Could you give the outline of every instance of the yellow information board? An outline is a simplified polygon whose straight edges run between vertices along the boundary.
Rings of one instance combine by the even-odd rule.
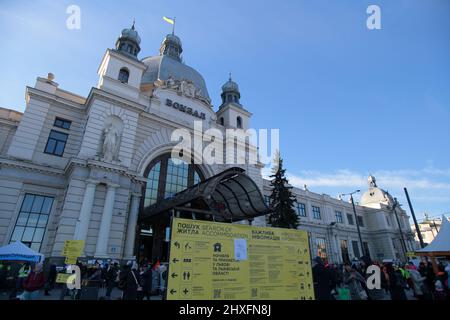
[[[72,275],[70,274],[63,273],[59,273],[57,274],[56,283],[67,283],[68,278]]]
[[[273,300],[277,299],[290,300],[314,300],[314,293],[307,232],[298,230],[289,229],[254,227],[245,225],[209,222],[174,218],[172,225],[167,293],[167,300],[243,300],[256,299]]]
[[[77,262],[77,258],[81,256],[83,252],[84,246],[84,241],[82,240],[66,240],[62,251],[62,255],[66,257],[65,262],[67,264],[74,264]]]

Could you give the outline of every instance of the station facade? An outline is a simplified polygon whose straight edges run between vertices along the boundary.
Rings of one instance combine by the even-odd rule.
[[[270,195],[269,182],[261,176],[261,163],[240,165],[218,164],[209,165],[175,161],[170,154],[176,144],[171,138],[173,131],[182,128],[192,132],[196,121],[201,121],[204,130],[214,128],[223,132],[227,129],[249,129],[252,115],[242,104],[238,85],[230,78],[222,87],[221,106],[214,111],[204,78],[199,72],[182,62],[182,41],[174,34],[167,35],[160,46],[159,55],[139,59],[141,39],[134,26],[123,30],[113,49],[106,50],[98,70],[99,81],[86,98],[61,89],[52,74],[37,78],[35,86],[26,88],[26,110],[22,113],[7,109],[0,109],[0,244],[21,241],[51,259],[60,259],[65,240],[85,240],[85,257],[126,260],[141,257],[167,259],[166,230],[174,210],[153,215],[159,204],[185,205],[177,195],[183,191],[200,185],[217,197],[209,200],[207,193],[185,192],[184,197],[190,197],[188,207],[177,208],[176,216],[215,220],[208,212],[216,212],[227,221],[266,226],[264,198]],[[393,197],[377,186],[372,177],[368,189],[356,209],[359,216],[364,249],[359,244],[350,203],[301,189],[294,189],[297,200],[296,209],[300,217],[301,228],[310,232],[312,252],[332,262],[342,262],[361,255],[365,249],[373,259],[402,258],[402,252],[411,250],[414,242],[405,210],[396,208],[404,238],[402,242],[392,208]]]

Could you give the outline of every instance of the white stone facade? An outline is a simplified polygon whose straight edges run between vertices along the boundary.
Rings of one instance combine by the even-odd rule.
[[[312,255],[318,255],[320,239],[324,239],[328,261],[339,263],[345,263],[341,246],[341,240],[347,241],[348,249],[348,258],[352,260],[362,255],[362,251],[352,205],[350,202],[333,198],[328,195],[315,193],[305,189],[293,188],[293,193],[296,197],[298,203],[304,205],[306,216],[300,216],[300,225],[299,229],[308,231],[310,235],[310,244]],[[371,207],[367,203],[355,204],[356,214],[361,217],[363,224],[359,226],[363,243],[367,243],[368,253],[373,260],[381,261],[387,259],[404,259],[404,251],[397,221],[389,203],[379,202],[377,208]],[[404,210],[397,208],[397,212],[402,231],[407,252],[414,251],[416,247],[409,224],[409,218]],[[264,180],[264,192],[265,196],[270,196],[270,181]],[[313,211],[313,206],[318,207],[320,211],[320,220],[315,217]],[[338,219],[336,212],[341,212],[342,220]],[[367,193],[371,193],[371,187],[362,197],[363,201]],[[357,244],[357,249],[353,248]]]

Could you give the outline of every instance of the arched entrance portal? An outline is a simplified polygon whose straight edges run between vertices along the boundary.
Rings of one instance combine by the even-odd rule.
[[[168,244],[165,240],[166,229],[170,223],[170,216],[168,212],[152,219],[142,219],[142,214],[145,208],[155,204],[162,200],[171,198],[176,194],[200,182],[205,180],[205,176],[198,166],[193,163],[189,164],[178,159],[173,159],[170,154],[164,154],[151,161],[144,172],[144,176],[147,180],[142,192],[143,196],[141,201],[140,210],[140,220],[138,224],[138,236],[135,248],[136,254],[139,260],[146,258],[150,260],[154,260],[158,258],[162,261],[167,261],[168,249]]]

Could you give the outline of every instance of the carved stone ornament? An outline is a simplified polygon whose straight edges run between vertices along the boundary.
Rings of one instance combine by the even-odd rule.
[[[180,90],[182,94],[190,98],[191,98],[195,97],[195,93],[196,89],[194,85],[191,81],[183,80],[182,79],[180,86]]]

